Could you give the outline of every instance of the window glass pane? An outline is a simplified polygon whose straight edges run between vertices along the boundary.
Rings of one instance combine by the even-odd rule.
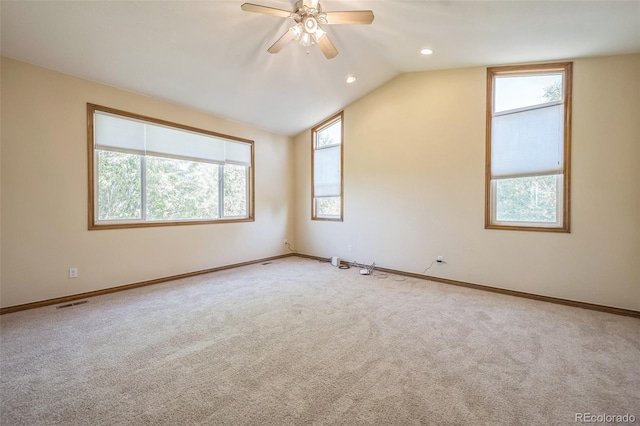
[[[146,159],[147,220],[151,221],[168,220],[180,220],[209,219],[218,217],[218,172],[219,166],[215,164],[165,158],[149,156]]]
[[[98,203],[98,220],[141,220],[141,156],[133,154],[96,150],[97,159]]]
[[[87,113],[93,120],[93,132],[89,137],[90,161],[94,184],[90,190],[89,208],[92,219],[89,228],[119,228],[129,224],[133,227],[222,221],[226,218],[239,221],[252,221],[252,187],[253,141],[227,136],[125,112],[87,104]]]
[[[339,113],[312,129],[312,194],[313,200],[312,219],[321,218],[342,221],[342,146],[343,142],[342,127],[343,114]]]
[[[561,73],[556,74],[535,75],[523,76],[499,76],[495,78],[495,88],[494,111],[497,112],[533,106],[551,102],[561,101],[563,90],[563,77]]]
[[[487,228],[506,229],[512,228],[520,230],[528,228],[536,231],[569,232],[570,227],[568,190],[570,157],[570,135],[572,62],[536,65],[496,67],[488,68],[488,87],[487,100],[492,106],[488,119],[487,164],[486,184],[487,190],[485,223]]]
[[[339,217],[341,212],[340,213],[341,201],[341,197],[323,197],[321,198],[316,198],[316,215],[320,217]]]
[[[245,166],[226,164],[224,168],[224,217],[247,217],[247,174],[248,168]]]
[[[496,221],[503,221],[527,222],[528,221],[553,223],[557,222],[557,208],[558,180],[556,175],[542,176],[496,180]]]
[[[341,144],[341,128],[342,124],[341,120],[338,120],[326,127],[320,130],[316,134],[316,147],[320,148],[331,145]]]

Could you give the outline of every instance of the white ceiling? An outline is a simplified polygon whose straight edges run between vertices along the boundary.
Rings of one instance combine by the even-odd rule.
[[[274,56],[265,50],[294,22],[283,18],[241,11],[243,0],[177,1],[1,1],[1,51],[4,56],[180,104],[286,135],[294,135],[308,128],[401,73],[426,70],[555,60],[602,55],[640,52],[640,1],[435,1],[401,0],[320,0],[324,11],[371,9],[376,16],[372,25],[324,26],[340,53],[335,59],[326,60],[316,45],[307,50],[294,42]],[[247,0],[252,3],[290,10],[294,0]],[[430,46],[436,53],[430,56],[419,55],[419,49]],[[348,74],[358,75],[358,81],[351,86],[344,83]]]

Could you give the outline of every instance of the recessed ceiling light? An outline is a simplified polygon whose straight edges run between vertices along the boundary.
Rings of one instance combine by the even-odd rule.
[[[346,79],[346,83],[349,84],[351,84],[355,82],[357,78],[355,75],[349,75]]]
[[[429,55],[433,54],[433,50],[428,48],[425,48],[421,50],[420,53],[424,55]]]

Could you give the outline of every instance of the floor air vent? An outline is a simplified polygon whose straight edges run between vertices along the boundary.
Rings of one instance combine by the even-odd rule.
[[[88,303],[87,299],[82,301],[80,301],[62,305],[56,307],[56,309],[61,309],[70,307],[74,306]]]

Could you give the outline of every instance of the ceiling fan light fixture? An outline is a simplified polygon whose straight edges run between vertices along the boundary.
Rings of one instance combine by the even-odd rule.
[[[420,53],[423,55],[430,55],[434,53],[432,49],[428,48],[424,48],[420,50]]]
[[[300,45],[307,47],[312,45],[313,44],[311,34],[304,32],[301,36],[299,41]]]
[[[293,32],[295,39],[295,40],[299,40],[304,31],[304,30],[301,24],[294,25],[296,26],[291,27],[291,31]]]
[[[347,75],[346,82],[347,84],[351,84],[355,82],[357,79],[358,78],[354,75],[349,75],[348,77]]]
[[[303,19],[304,27],[305,31],[308,33],[313,34],[318,28],[318,23],[314,17],[312,16],[307,16]]]

